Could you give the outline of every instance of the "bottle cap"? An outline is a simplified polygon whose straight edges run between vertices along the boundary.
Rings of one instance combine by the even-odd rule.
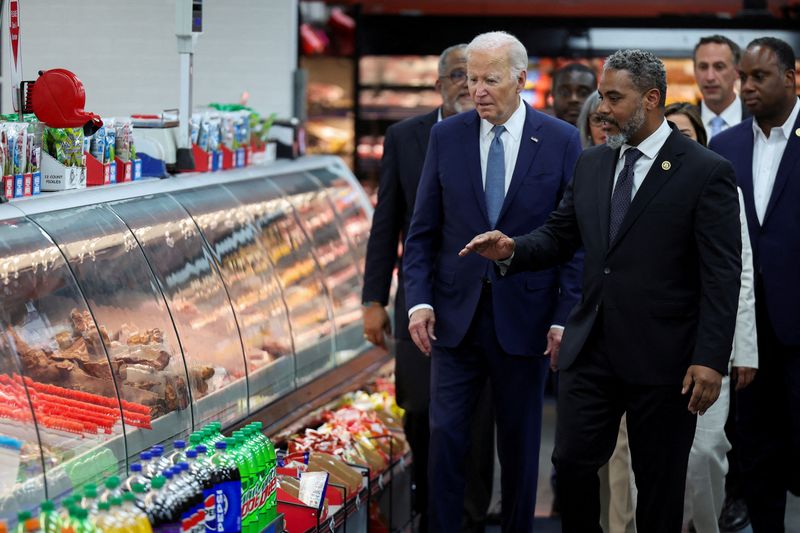
[[[216,442],[215,445],[216,449],[225,450],[227,447],[227,442],[225,441],[218,441],[220,442]]]
[[[139,463],[134,463],[130,465],[130,471],[133,472],[141,472],[142,470],[142,465]]]
[[[75,517],[80,520],[86,519],[88,515],[88,511],[86,509],[79,507],[74,507],[73,509]]]
[[[110,490],[116,489],[120,484],[120,480],[118,476],[113,476],[108,477],[105,482],[105,487]]]
[[[183,461],[181,462],[180,462],[176,465],[179,467],[180,471],[188,471],[189,467],[189,465],[187,462]]]
[[[22,511],[17,514],[17,518],[18,522],[23,523],[31,517],[31,513],[28,511]]]
[[[149,461],[152,457],[152,456],[151,452],[147,451],[145,451],[140,454],[140,460],[143,461]]]
[[[118,496],[116,496],[110,499],[111,506],[118,506],[122,505],[122,498]]]
[[[224,442],[226,442],[228,448],[233,448],[236,444],[236,439],[232,437],[227,437],[229,438],[225,438]]]
[[[156,489],[160,489],[164,486],[166,482],[166,478],[164,476],[158,475],[160,476],[156,476],[152,479],[151,484],[152,488]]]
[[[199,432],[195,432],[190,435],[189,443],[193,446],[199,445],[202,440],[202,434]]]
[[[83,485],[84,490],[90,489],[93,490],[95,490],[97,489],[97,485],[94,483],[87,483]]]
[[[103,511],[107,511],[110,509],[110,505],[109,502],[102,502],[98,503],[98,510]]]
[[[172,479],[174,473],[172,469],[173,468],[169,468],[162,472],[162,476],[166,478],[168,480]]]
[[[35,517],[34,517],[27,519],[25,522],[25,529],[28,531],[34,532],[39,530],[40,526],[39,519]]]
[[[175,449],[184,449],[186,446],[186,442],[183,440],[178,440],[174,441],[173,445]]]
[[[204,445],[198,445],[196,448],[197,453],[200,454],[206,454],[208,450],[206,446]]]
[[[8,533],[8,528],[6,523],[4,520],[0,520],[0,533]]]
[[[193,449],[191,449],[186,452],[186,457],[192,459],[196,458],[197,456],[197,451]]]
[[[160,457],[163,453],[163,447],[158,445],[156,445],[151,448],[150,452],[152,457]]]
[[[41,511],[44,512],[49,512],[54,510],[55,509],[55,505],[53,501],[49,500],[45,500],[41,505]]]
[[[123,501],[128,502],[134,502],[136,501],[136,497],[134,493],[130,492],[125,492],[122,497]]]
[[[140,483],[132,483],[131,488],[132,492],[138,494],[142,494],[146,492],[146,489],[144,485]]]

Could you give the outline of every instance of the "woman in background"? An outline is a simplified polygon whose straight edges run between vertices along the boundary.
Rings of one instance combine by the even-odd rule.
[[[665,111],[665,118],[674,123],[682,134],[696,141],[702,145],[707,147],[707,135],[701,119],[696,107],[691,104],[684,102],[679,102],[668,105]]]
[[[600,102],[598,92],[594,91],[585,101],[577,121],[583,149],[600,144],[605,144],[607,136],[605,129],[604,131],[602,116],[596,112]]]

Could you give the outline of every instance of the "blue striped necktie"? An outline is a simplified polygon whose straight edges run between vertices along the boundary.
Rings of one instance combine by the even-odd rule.
[[[504,201],[505,191],[505,162],[504,147],[501,138],[502,133],[507,130],[501,125],[497,125],[492,128],[494,137],[490,144],[486,167],[485,194],[487,209],[490,225],[493,229],[495,227]]]

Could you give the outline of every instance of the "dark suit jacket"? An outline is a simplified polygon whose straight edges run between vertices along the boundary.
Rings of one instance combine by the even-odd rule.
[[[542,228],[516,239],[516,251],[508,273],[545,268],[564,260],[583,244],[585,251],[583,297],[569,318],[560,351],[559,367],[570,368],[583,348],[598,316],[602,317],[604,338],[611,366],[622,379],[632,383],[655,385],[679,384],[690,364],[700,364],[726,374],[731,351],[741,273],[741,234],[737,191],[730,163],[681,134],[674,128],[633,200],[613,244],[608,243],[610,197],[619,152],[603,145],[587,149],[578,161],[573,182],[560,205]]]
[[[436,316],[436,345],[453,348],[460,343],[471,323],[479,302],[483,278],[492,278],[492,296],[497,336],[501,346],[508,353],[518,355],[541,355],[545,348],[547,331],[552,324],[563,324],[569,311],[579,297],[580,260],[576,260],[563,269],[554,268],[509,279],[496,279],[491,262],[476,255],[459,258],[457,253],[476,234],[490,230],[481,171],[479,141],[480,119],[475,110],[448,118],[433,127],[405,249],[404,262],[406,302],[407,309],[424,302],[433,305]],[[510,234],[527,232],[541,224],[556,207],[570,179],[581,146],[577,130],[565,122],[547,116],[525,105],[526,117],[512,179],[496,227]]]
[[[429,113],[404,120],[389,127],[385,135],[377,203],[373,216],[372,227],[368,241],[362,302],[377,301],[384,305],[388,304],[392,273],[398,262],[398,243],[403,242],[407,233],[431,129],[437,120],[439,109]],[[398,289],[395,300],[395,337],[410,339],[403,287],[402,263],[398,269]]]
[[[759,223],[754,206],[753,177],[752,173],[754,144],[753,119],[748,119],[714,137],[709,147],[733,163],[738,184],[742,191],[753,253],[754,271],[762,278],[765,300],[770,321],[778,338],[783,344],[800,346],[800,236],[800,156],[800,115],[794,125],[780,164],[764,218],[763,224]]]

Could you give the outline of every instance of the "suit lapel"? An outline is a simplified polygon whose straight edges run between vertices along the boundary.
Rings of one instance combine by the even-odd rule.
[[[465,126],[463,143],[464,153],[464,162],[465,174],[472,187],[480,211],[487,226],[489,225],[489,221],[482,176],[481,168],[479,139],[480,133],[480,120],[477,111],[473,111],[466,114],[463,121]]]
[[[598,196],[597,200],[600,237],[604,249],[608,249],[610,200],[613,186],[614,176],[616,169],[616,163],[619,157],[619,149],[615,150],[607,149],[604,152],[597,172]]]
[[[752,127],[752,118],[746,120],[747,125],[742,127],[746,133],[741,136],[742,142],[732,147],[730,160],[733,165],[736,172],[737,184],[742,191],[744,201],[748,227],[752,230],[761,227],[755,210],[754,199],[753,174],[752,175],[753,161],[754,139]]]
[[[497,221],[498,225],[511,204],[531,166],[539,150],[539,145],[547,141],[543,139],[537,142],[531,140],[535,136],[535,132],[541,127],[542,121],[536,114],[527,104],[522,104],[525,105],[526,117],[521,135],[518,153],[508,191],[505,196],[503,205]]]
[[[772,191],[764,216],[765,223],[774,207],[794,169],[800,161],[800,137],[796,134],[800,129],[800,113],[793,126],[778,169]]]
[[[615,248],[638,218],[652,199],[661,189],[668,180],[681,166],[683,150],[679,147],[678,136],[683,135],[674,128],[658,154],[650,169],[634,197],[618,231],[615,241],[609,246],[609,253]]]

